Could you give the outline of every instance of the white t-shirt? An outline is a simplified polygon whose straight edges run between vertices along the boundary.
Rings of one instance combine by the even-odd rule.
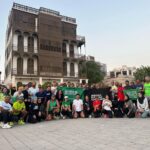
[[[102,103],[104,110],[111,111],[111,106],[110,108],[111,102],[110,101],[104,100],[103,101],[103,105]]]
[[[23,97],[25,95],[22,93],[18,94],[20,93],[17,91],[16,91],[13,96],[16,97]]]
[[[36,94],[38,91],[38,89],[31,87],[30,87],[28,91],[31,96],[32,101],[33,100],[37,98]]]
[[[4,102],[6,101],[1,101],[0,103],[0,107],[1,107],[5,110],[12,110],[12,106],[8,103]]]
[[[80,98],[79,100],[75,99],[73,102],[73,106],[75,106],[75,110],[78,112],[82,111],[82,108],[83,102]]]

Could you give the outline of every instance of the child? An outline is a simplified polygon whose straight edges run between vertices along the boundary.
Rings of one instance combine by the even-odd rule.
[[[113,116],[111,108],[112,107],[112,103],[109,99],[109,97],[110,96],[106,95],[105,99],[104,99],[102,104],[103,110],[104,115],[109,117],[110,118],[114,117]]]

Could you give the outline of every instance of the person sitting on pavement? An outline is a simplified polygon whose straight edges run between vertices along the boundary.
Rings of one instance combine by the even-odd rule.
[[[26,106],[25,108],[24,98],[22,97],[18,97],[17,100],[13,105],[13,110],[14,120],[19,122],[17,123],[20,125],[24,125],[25,124],[24,120],[27,115]]]
[[[106,96],[102,103],[102,113],[103,113],[105,118],[109,117],[110,118],[114,117],[113,116],[112,111],[111,107],[112,109],[112,103],[109,99],[109,97],[107,94]]]
[[[1,127],[5,129],[13,127],[8,123],[12,122],[12,106],[10,104],[10,96],[5,96],[4,101],[1,101],[0,104],[0,109],[1,123]]]
[[[95,96],[95,98],[93,102],[93,110],[94,116],[95,118],[99,118],[101,116],[102,104],[102,100],[99,99],[99,96]]]
[[[68,96],[65,96],[61,106],[61,113],[63,117],[63,119],[68,118],[72,118],[72,114],[71,107],[70,108],[71,104],[69,100],[68,101]]]
[[[60,106],[58,100],[56,100],[56,96],[53,94],[51,97],[51,101],[50,99],[47,103],[46,113],[47,111],[47,116],[46,120],[49,121],[53,119],[59,119],[60,113],[59,114],[60,108]]]
[[[85,118],[91,118],[92,116],[92,105],[91,100],[90,100],[88,95],[86,95],[85,98],[83,106],[84,106],[84,110]]]
[[[140,92],[138,93],[137,106],[137,112],[138,116],[141,116],[143,118],[147,118],[148,116],[149,114],[150,116],[150,111],[148,103],[148,99],[144,96],[144,92]]]
[[[76,94],[76,99],[73,100],[72,109],[73,107],[73,116],[74,118],[78,118],[79,117],[84,118],[83,105],[83,101],[84,100],[80,99],[80,95],[78,94]]]

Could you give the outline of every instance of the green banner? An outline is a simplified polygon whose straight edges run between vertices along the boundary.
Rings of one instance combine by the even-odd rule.
[[[128,90],[124,90],[124,94],[130,96],[128,97],[132,100],[137,100],[138,96],[138,91],[140,90],[136,89],[130,89]]]
[[[81,99],[84,99],[84,89],[80,88],[76,88],[64,87],[58,87],[58,90],[62,90],[64,95],[64,96],[68,96],[68,98],[71,102],[72,101],[76,98],[76,94],[80,94]]]

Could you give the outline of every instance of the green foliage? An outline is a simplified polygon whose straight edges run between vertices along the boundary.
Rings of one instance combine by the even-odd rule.
[[[42,86],[43,89],[46,89],[48,85],[51,85],[51,82],[45,82]]]
[[[142,67],[138,68],[134,74],[135,79],[137,80],[138,79],[142,81],[144,81],[144,80],[146,76],[150,76],[150,66],[140,66]]]
[[[83,76],[88,78],[89,79],[89,83],[92,84],[92,83],[96,83],[100,82],[104,79],[105,73],[103,73],[100,69],[100,65],[93,61],[86,61],[88,62],[84,62],[82,65],[82,67],[80,71],[80,74],[83,78]]]

